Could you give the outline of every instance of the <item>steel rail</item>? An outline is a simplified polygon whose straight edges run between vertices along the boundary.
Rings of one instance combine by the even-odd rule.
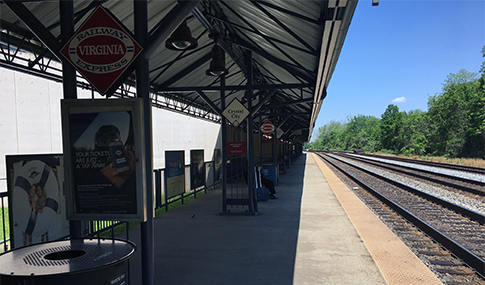
[[[398,204],[389,199],[370,186],[361,181],[334,163],[325,158],[323,154],[317,153],[320,157],[336,168],[377,198],[417,227],[445,247],[475,270],[479,275],[485,276],[485,260],[469,250],[459,243],[410,212]]]
[[[413,173],[406,172],[406,171],[394,168],[393,166],[408,169],[439,176],[450,179],[472,184],[483,187],[485,187],[485,182],[478,181],[446,174],[440,173],[419,169],[414,168],[409,166],[395,165],[390,164],[386,162],[378,162],[370,160],[356,156],[343,155],[339,153],[334,153],[337,155],[342,156],[376,166],[406,174],[419,178],[431,181],[440,184],[451,187],[457,188],[463,191],[482,196],[485,196],[485,190],[480,190],[472,188],[451,182],[442,180],[435,178]]]
[[[409,192],[416,195],[445,207],[456,212],[460,214],[468,217],[475,221],[479,222],[481,224],[485,224],[485,216],[481,214],[471,210],[450,202],[412,187],[409,186],[402,183],[388,178],[363,168],[341,160],[337,158],[333,158],[364,172],[367,173],[375,177],[385,181],[396,186],[400,187]]]
[[[485,168],[468,166],[457,165],[445,163],[426,161],[417,160],[391,156],[376,155],[364,154],[360,154],[360,155],[364,156],[380,158],[385,159],[405,162],[437,167],[450,169],[459,171],[463,171],[470,172],[478,174],[485,174]]]

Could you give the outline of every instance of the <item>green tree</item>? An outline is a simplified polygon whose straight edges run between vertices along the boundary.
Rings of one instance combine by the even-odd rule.
[[[476,73],[471,73],[465,70],[460,70],[459,74],[449,74],[444,84],[442,93],[429,98],[428,107],[429,118],[431,123],[430,134],[430,141],[434,150],[436,155],[443,155],[451,157],[462,156],[474,156],[483,151],[483,146],[481,152],[479,144],[484,130],[484,92]]]
[[[380,149],[380,137],[379,120],[372,116],[359,115],[349,118],[349,122],[347,124],[345,129],[342,134],[345,146],[345,150],[352,150],[360,148],[365,150],[367,152],[372,152],[376,151]]]
[[[429,141],[428,137],[429,129],[429,118],[427,113],[420,110],[412,110],[408,113],[404,112],[403,115],[403,125],[401,129],[401,137],[404,144],[404,147],[400,150],[403,154],[408,155],[425,155],[429,146]]]
[[[396,152],[402,149],[404,145],[402,138],[400,137],[401,133],[401,129],[403,125],[403,114],[399,110],[399,109],[396,105],[390,104],[385,111],[381,116],[380,124],[381,136],[381,140],[382,148],[389,150],[396,151]]]
[[[474,97],[474,101],[472,105],[470,114],[472,118],[471,123],[470,121],[471,129],[470,136],[467,141],[466,145],[467,149],[476,150],[471,156],[476,157],[485,158],[485,60],[482,63],[480,71],[481,76],[478,80],[478,89]],[[482,49],[482,57],[485,59],[485,45]]]
[[[316,139],[313,143],[314,148],[320,150],[343,150],[342,135],[343,131],[345,128],[345,124],[339,123],[341,122],[332,121],[328,124],[323,126],[318,129],[319,131],[318,135]]]
[[[381,145],[381,137],[380,120],[374,116],[370,116],[367,121],[366,124],[366,130],[365,128],[366,135],[369,138],[367,148],[365,148],[366,151],[375,152],[381,150],[382,146]]]

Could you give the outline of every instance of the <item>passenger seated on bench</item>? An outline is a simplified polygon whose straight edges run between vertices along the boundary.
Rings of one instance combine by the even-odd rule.
[[[271,179],[266,178],[261,170],[263,170],[262,169],[261,165],[258,169],[261,176],[261,181],[264,187],[269,189],[270,195],[270,199],[277,199],[279,198],[275,195],[276,193],[274,183]]]

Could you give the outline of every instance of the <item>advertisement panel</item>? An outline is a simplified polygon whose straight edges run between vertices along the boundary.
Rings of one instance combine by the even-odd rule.
[[[62,186],[64,177],[63,168],[63,159],[62,154],[47,154],[43,155],[6,155],[7,179],[9,202],[10,229],[10,240],[12,249],[24,246],[55,240],[69,235],[69,223],[65,217],[65,199],[64,190]]]
[[[222,169],[222,150],[220,149],[214,149],[214,153],[215,175],[215,181],[222,179],[221,175]]]
[[[205,175],[204,154],[204,150],[191,150],[190,153],[190,157],[191,161],[190,166],[190,178],[191,184],[190,189],[196,189],[205,185]]]
[[[181,151],[165,151],[165,187],[166,191],[167,199],[171,198],[175,196],[183,194],[185,191],[185,153],[182,149]]]
[[[69,220],[103,220],[146,221],[146,202],[144,188],[144,154],[142,150],[142,108],[141,99],[99,100],[73,100],[62,100],[62,115],[64,152],[66,156],[66,175],[67,197],[68,201],[67,216]]]

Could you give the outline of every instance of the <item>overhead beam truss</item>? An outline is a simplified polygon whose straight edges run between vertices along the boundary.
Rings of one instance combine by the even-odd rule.
[[[252,63],[253,71],[259,78],[263,71],[268,75],[257,85],[250,84],[237,86],[225,86],[225,90],[229,91],[228,96],[240,90],[280,90],[274,94],[280,104],[276,107],[285,113],[289,105],[303,118],[297,118],[297,125],[308,124],[314,102],[307,98],[300,97],[298,91],[314,94],[317,81],[316,70],[307,69],[292,57],[281,50],[278,45],[289,45],[262,33],[246,21],[248,28],[228,21],[219,2],[226,9],[232,9],[224,2],[209,1],[197,6],[198,1],[180,1],[149,33],[149,40],[144,46],[144,58],[150,58],[158,48],[178,25],[191,13],[206,29],[206,33],[219,33],[231,36],[216,38],[217,43],[224,49],[243,73],[248,74],[244,56],[246,50],[250,50],[284,69],[294,76],[296,83],[292,84],[283,83],[256,61]],[[49,32],[54,27],[44,27],[24,5],[22,1],[6,0],[2,1],[31,29],[31,34],[2,22],[0,54],[0,66],[62,83],[61,69],[57,66],[60,56],[61,41]],[[216,122],[221,122],[220,110],[215,102],[211,102],[204,92],[221,90],[218,86],[198,87],[194,86],[179,88],[170,87],[171,83],[178,81],[187,73],[210,60],[210,55],[208,54],[159,86],[152,85],[156,79],[152,81],[151,97],[153,106]],[[261,11],[277,25],[299,41],[303,47],[292,46],[293,48],[308,54],[319,54],[321,47],[316,49],[308,44],[288,27],[277,19],[268,9],[277,10],[288,15],[313,24],[321,25],[324,18],[315,20],[264,1],[251,1],[255,8]],[[285,61],[266,52],[256,43],[247,38],[240,37],[242,30],[259,35],[269,44],[280,51],[286,57]],[[111,92],[116,97],[134,96],[127,86],[134,83],[131,72],[127,72]],[[79,20],[94,7],[105,1],[94,1],[75,15],[75,21]],[[78,74],[77,86],[86,89],[93,88]],[[192,99],[185,99],[179,96],[180,92],[190,92]],[[150,70],[162,74],[167,67],[160,67],[158,71]],[[256,109],[262,111],[267,107],[261,103]],[[201,97],[205,103],[197,103],[194,98]],[[330,14],[325,5],[322,9],[324,15]],[[29,51],[34,57],[28,56],[23,51]],[[182,53],[180,57],[186,56]]]

